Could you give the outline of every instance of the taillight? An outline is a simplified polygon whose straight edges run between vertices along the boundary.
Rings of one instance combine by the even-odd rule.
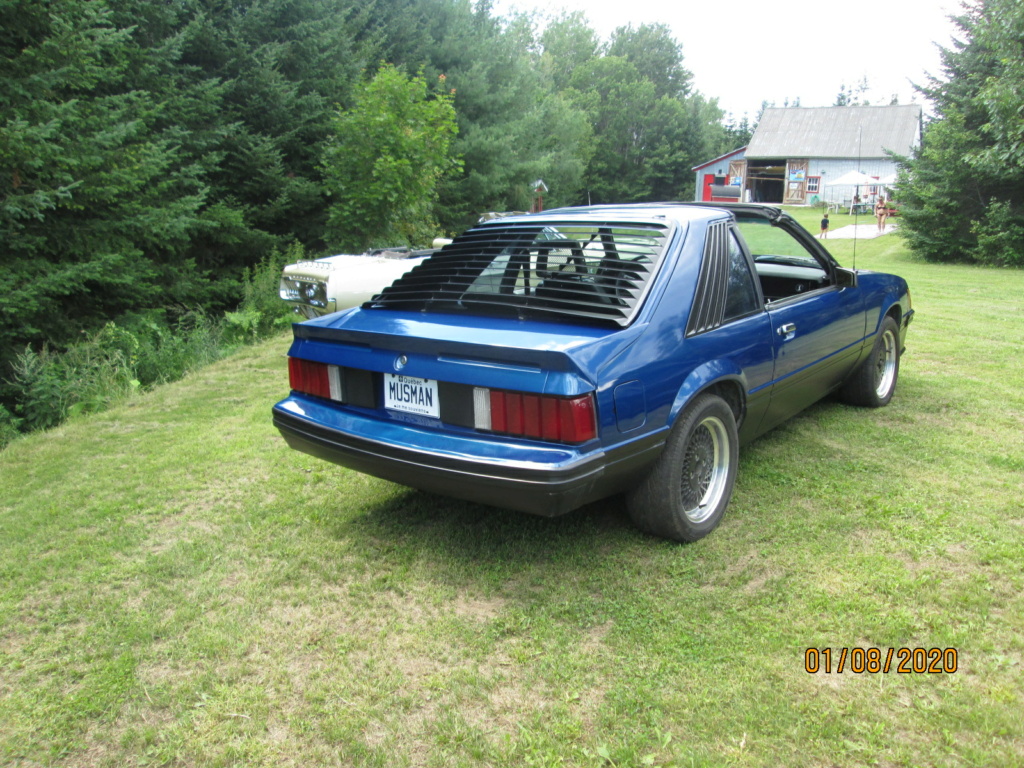
[[[343,396],[339,366],[330,365],[294,357],[289,357],[289,375],[291,389],[304,394],[341,401]]]
[[[596,437],[596,423],[594,397],[590,394],[574,397],[548,396],[483,388],[474,388],[474,426],[478,429],[504,434],[568,443],[581,443]]]

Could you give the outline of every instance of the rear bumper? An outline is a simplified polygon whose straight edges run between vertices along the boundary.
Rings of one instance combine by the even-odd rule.
[[[445,443],[442,449],[432,450],[411,440],[387,439],[387,432],[396,428],[353,417],[364,429],[336,428],[300,412],[308,406],[289,398],[273,408],[273,421],[291,448],[361,472],[425,491],[542,516],[554,516],[566,513],[582,505],[620,491],[639,480],[640,474],[660,453],[663,440],[645,440],[642,445],[632,444],[626,449],[617,449],[613,457],[601,450],[575,456],[568,450],[554,452],[550,461],[501,458],[495,450],[481,456],[481,440],[448,435],[439,438],[407,426],[398,428],[403,436]],[[383,433],[383,439],[378,439],[359,431]]]

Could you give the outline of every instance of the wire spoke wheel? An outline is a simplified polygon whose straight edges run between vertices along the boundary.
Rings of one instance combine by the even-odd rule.
[[[738,438],[735,414],[730,405],[714,392],[696,396],[676,420],[662,453],[644,479],[626,495],[631,517],[637,526],[644,530],[673,540],[691,542],[704,537],[719,524],[730,500],[738,466]]]
[[[692,432],[684,453],[682,468],[681,497],[682,507],[687,518],[694,523],[704,522],[716,509],[727,486],[730,458],[728,447],[729,438],[722,420],[715,417],[709,417],[701,421]]]

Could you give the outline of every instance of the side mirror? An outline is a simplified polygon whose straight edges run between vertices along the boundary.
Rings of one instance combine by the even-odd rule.
[[[857,277],[858,273],[854,270],[839,268],[836,271],[836,283],[838,287],[856,287],[858,283]]]

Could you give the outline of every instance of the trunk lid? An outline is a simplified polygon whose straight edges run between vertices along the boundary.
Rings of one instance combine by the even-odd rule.
[[[596,390],[601,370],[644,331],[641,323],[625,329],[607,328],[498,317],[449,315],[432,313],[356,309],[295,325],[291,356],[383,374],[395,374],[476,386],[496,387],[548,395],[573,396]]]

